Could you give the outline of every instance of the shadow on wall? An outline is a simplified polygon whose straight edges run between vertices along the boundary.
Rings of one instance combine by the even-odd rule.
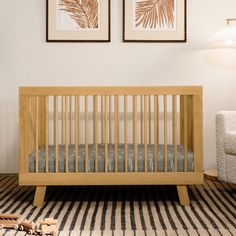
[[[0,115],[1,119],[0,126],[0,147],[1,145],[0,154],[0,173],[14,173],[18,172],[19,147],[18,140],[19,133],[18,110],[14,108],[16,107],[14,106],[7,106],[5,105],[0,107]]]

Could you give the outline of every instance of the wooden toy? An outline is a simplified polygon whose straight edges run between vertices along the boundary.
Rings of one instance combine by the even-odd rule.
[[[56,219],[50,218],[46,218],[41,221],[38,227],[37,226],[33,221],[24,220],[19,223],[19,218],[22,216],[15,214],[0,214],[0,230],[4,228],[7,229],[13,229],[17,230],[18,229],[21,231],[25,231],[30,235],[34,234],[38,234],[42,236],[47,235],[55,236],[56,234],[57,228],[56,230],[57,221]]]
[[[36,229],[37,228],[35,223],[33,221],[29,221],[25,219],[26,220],[23,220],[19,226],[19,230],[22,231],[26,231],[29,235],[33,235],[31,234],[35,233]]]
[[[13,229],[17,230],[19,225],[19,221],[20,215],[14,214],[0,214],[0,230],[4,228],[9,229]]]
[[[34,234],[38,234],[42,236],[47,235],[55,236],[56,234],[56,228],[57,220],[56,220],[52,218],[45,218],[45,219],[41,221],[38,227],[37,226],[33,221],[23,220],[19,226],[19,230],[24,231],[25,231],[30,235]]]
[[[55,236],[56,234],[56,228],[57,220],[52,218],[45,218],[44,220],[40,222],[39,229],[38,229],[35,231],[41,235],[41,236],[48,235]]]

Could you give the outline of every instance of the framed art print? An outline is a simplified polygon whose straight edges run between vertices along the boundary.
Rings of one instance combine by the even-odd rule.
[[[46,37],[46,42],[110,42],[110,0],[47,0],[47,6]]]
[[[123,0],[123,41],[126,42],[186,42],[186,29],[187,25],[186,18],[186,0]]]

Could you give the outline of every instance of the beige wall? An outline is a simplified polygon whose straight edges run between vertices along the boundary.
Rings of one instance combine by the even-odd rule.
[[[108,44],[93,44],[75,43],[49,44],[45,42],[45,0],[2,0],[0,10],[0,76],[1,80],[0,97],[0,172],[18,172],[18,86],[29,85],[131,85],[184,85],[199,84],[204,86],[204,141],[205,167],[212,168],[216,166],[215,151],[215,113],[219,110],[236,108],[236,70],[224,70],[208,64],[204,61],[204,50],[206,42],[216,30],[223,26],[226,17],[236,17],[236,0],[188,0],[188,44],[125,44],[121,42],[122,24],[122,0],[112,0],[112,42]]]

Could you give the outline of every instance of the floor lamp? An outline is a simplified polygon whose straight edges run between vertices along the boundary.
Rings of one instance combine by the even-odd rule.
[[[215,54],[208,54],[211,55],[211,62],[214,60],[218,60],[218,65],[221,66],[220,64],[225,64],[228,62],[230,65],[231,63],[235,70],[236,68],[236,18],[229,18],[231,19],[226,19],[226,21],[227,25],[215,33],[208,43],[207,47],[209,50],[216,49],[218,49],[217,52],[214,50]],[[215,169],[211,170],[205,170],[204,173],[205,177],[213,179],[217,178],[217,171],[218,170]],[[211,63],[215,65],[217,64],[215,63]],[[232,49],[234,50],[229,50]]]

